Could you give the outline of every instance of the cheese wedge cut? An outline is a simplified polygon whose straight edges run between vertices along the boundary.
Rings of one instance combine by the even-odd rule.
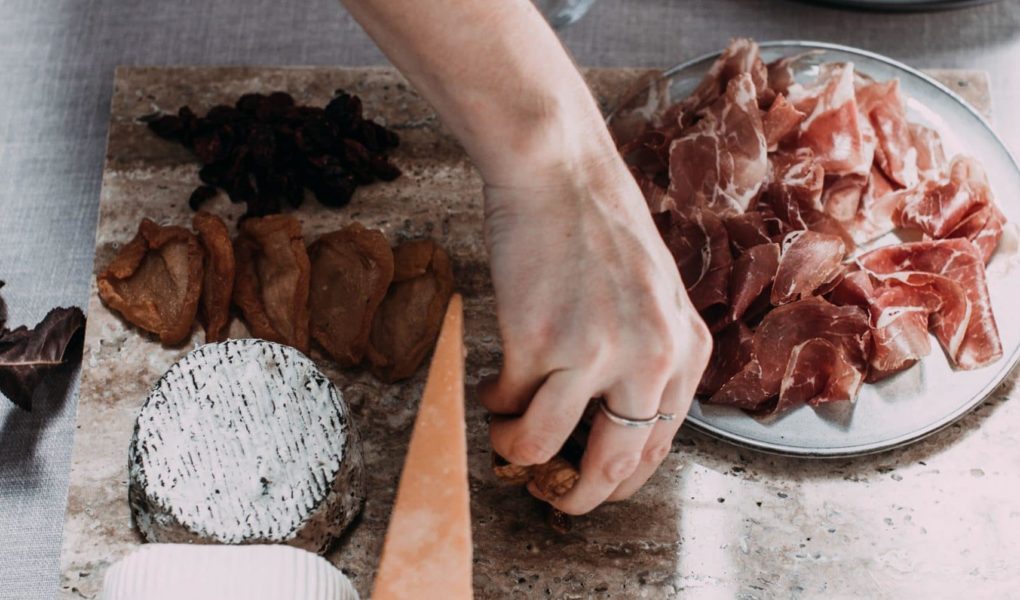
[[[146,544],[115,563],[106,573],[99,600],[358,600],[358,594],[346,576],[324,559],[312,553],[289,546],[259,545],[237,546],[176,544]]]
[[[472,598],[472,552],[464,411],[464,363],[462,298],[455,294],[450,300],[420,405],[398,489],[372,597],[376,600],[433,599],[456,600]]]

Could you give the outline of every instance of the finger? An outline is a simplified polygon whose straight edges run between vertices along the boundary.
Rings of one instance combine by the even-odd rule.
[[[589,399],[595,392],[596,386],[589,374],[572,369],[555,371],[546,379],[530,401],[523,415],[515,418],[494,418],[490,424],[490,435],[494,451],[513,464],[525,466],[547,462],[559,451],[580,419]]]
[[[651,432],[649,428],[639,428],[623,426],[610,421],[603,412],[599,410],[593,421],[587,447],[581,461],[580,478],[571,490],[553,503],[556,508],[565,513],[576,515],[587,513],[606,500],[619,484],[630,476],[638,466],[642,451]],[[625,416],[638,419],[651,416],[655,409],[646,409],[647,414],[638,414],[631,412],[620,412]],[[652,407],[656,405],[659,396],[655,395],[656,402],[643,402],[645,406]],[[641,406],[638,402],[619,402],[620,405]]]
[[[479,401],[489,411],[498,415],[519,415],[523,414],[532,398],[541,384],[541,376],[529,377],[511,374],[509,370],[505,368],[497,375],[488,377],[479,382],[477,389]]]
[[[671,450],[673,439],[679,428],[681,423],[679,419],[675,421],[661,421],[654,426],[642,451],[640,461],[637,467],[631,475],[617,486],[606,500],[612,502],[624,500],[630,497],[645,484],[658,469]]]
[[[671,413],[677,415],[673,421],[660,420],[653,429],[643,449],[640,462],[634,473],[619,485],[608,498],[609,501],[619,501],[630,497],[648,481],[671,451],[673,439],[680,427],[693,399],[695,385],[691,384],[688,378],[677,376],[669,382],[665,389],[659,411],[663,413]]]

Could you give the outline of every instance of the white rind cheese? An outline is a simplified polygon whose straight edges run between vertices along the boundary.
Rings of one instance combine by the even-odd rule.
[[[194,542],[236,544],[284,543],[322,553],[356,516],[364,500],[364,471],[360,443],[348,409],[336,388],[304,355],[290,347],[266,341],[250,339],[203,345],[174,364],[153,388],[139,414],[129,451],[129,499],[135,524],[149,542]]]
[[[254,545],[237,547],[208,545],[170,544],[146,544],[115,563],[106,573],[99,600],[358,600],[358,594],[347,577],[323,558],[306,551],[286,546]]]

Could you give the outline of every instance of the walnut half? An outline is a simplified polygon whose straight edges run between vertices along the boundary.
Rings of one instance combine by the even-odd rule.
[[[511,485],[527,485],[533,495],[547,502],[552,502],[567,493],[576,483],[579,478],[579,472],[571,463],[561,456],[557,456],[546,463],[538,465],[526,466],[513,465],[493,452],[493,471],[500,480]]]
[[[556,456],[548,462],[543,464],[534,466],[531,473],[532,477],[528,487],[535,496],[550,503],[556,500],[568,492],[575,485],[579,478],[579,471],[569,462],[560,456]]]

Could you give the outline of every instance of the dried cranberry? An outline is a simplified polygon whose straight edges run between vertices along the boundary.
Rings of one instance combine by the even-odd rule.
[[[272,165],[275,157],[275,135],[272,129],[265,126],[257,126],[252,128],[247,137],[246,142],[252,162],[256,165],[260,167],[266,168]]]
[[[194,211],[198,211],[203,204],[215,196],[217,192],[215,188],[207,185],[203,185],[196,188],[191,195],[189,199],[189,206]]]
[[[283,178],[283,190],[284,196],[290,206],[297,209],[302,203],[304,199],[304,186],[303,182],[299,177],[296,172],[291,171]]]
[[[257,199],[255,189],[251,182],[251,177],[246,172],[229,183],[226,188],[232,202],[237,203],[251,203]]]
[[[373,121],[364,119],[360,99],[339,90],[325,108],[297,105],[292,96],[284,92],[245,94],[232,106],[220,105],[214,107],[202,118],[187,106],[181,107],[175,115],[155,115],[143,120],[158,136],[176,140],[193,151],[203,165],[198,176],[205,185],[195,190],[189,203],[195,208],[215,193],[213,186],[224,189],[232,201],[248,203],[245,216],[272,214],[280,211],[285,204],[294,207],[301,205],[308,187],[324,205],[342,206],[348,203],[357,186],[398,177],[401,171],[389,161],[385,153],[399,143],[396,133]]]
[[[224,105],[216,105],[206,115],[205,119],[212,124],[227,124],[239,119],[239,112],[236,108]]]
[[[350,176],[322,176],[312,182],[312,190],[319,202],[326,206],[335,207],[342,207],[349,203],[356,186],[353,180]]]
[[[294,100],[290,95],[283,92],[274,92],[267,97],[261,102],[256,110],[256,118],[261,121],[275,121],[283,118],[286,114],[288,109],[294,105]]]
[[[325,114],[330,121],[339,127],[341,131],[346,132],[353,130],[354,126],[362,120],[362,106],[360,98],[347,94],[341,90],[337,90],[337,94],[325,108]]]
[[[166,115],[152,120],[148,122],[148,127],[159,136],[162,138],[171,140],[178,139],[182,126],[181,119],[173,115]]]
[[[193,151],[202,163],[206,165],[214,163],[222,159],[222,148],[220,136],[215,133],[199,136],[193,140]]]
[[[225,176],[226,166],[223,162],[204,165],[199,171],[199,177],[202,182],[211,186],[224,186],[229,179]]]
[[[380,125],[373,121],[364,121],[374,132],[374,134],[380,145],[382,150],[387,150],[397,147],[399,143],[399,137],[397,133]]]
[[[256,93],[249,93],[241,96],[235,104],[235,107],[240,111],[246,113],[255,113],[265,97],[264,95]]]
[[[401,173],[400,169],[394,165],[385,156],[377,155],[372,157],[371,161],[373,174],[379,179],[383,181],[394,181]]]

